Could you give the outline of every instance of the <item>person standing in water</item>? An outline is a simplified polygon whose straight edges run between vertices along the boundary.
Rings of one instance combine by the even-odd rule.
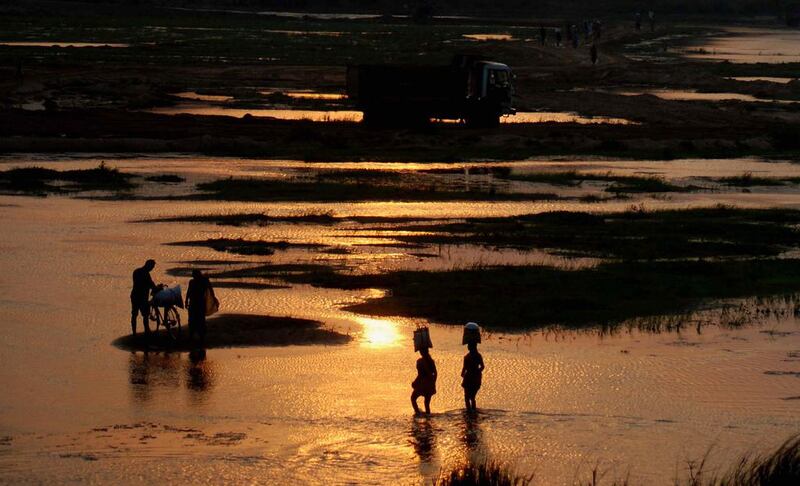
[[[468,342],[468,353],[465,355],[461,375],[463,379],[462,386],[464,389],[465,405],[468,412],[473,412],[477,411],[476,396],[482,384],[482,372],[485,368],[482,356],[477,349],[477,342]]]
[[[421,347],[419,350],[421,357],[416,361],[417,376],[411,384],[412,388],[411,401],[415,414],[421,414],[421,412],[416,401],[421,395],[424,399],[425,414],[430,414],[430,402],[433,395],[436,394],[436,388],[437,372],[435,363],[431,356],[427,347]]]
[[[186,305],[188,309],[189,319],[189,331],[190,339],[196,334],[199,338],[201,343],[205,343],[207,302],[206,294],[209,292],[212,299],[216,299],[214,292],[209,279],[198,269],[192,271],[192,278],[189,283],[186,296]]]
[[[141,314],[143,322],[143,327],[145,335],[149,335],[150,331],[149,324],[149,316],[150,312],[149,299],[150,292],[157,287],[151,277],[150,273],[155,267],[156,263],[153,259],[148,259],[143,266],[134,270],[132,274],[132,288],[130,296],[131,302],[131,331],[132,335],[136,335],[137,320],[138,320],[137,314]]]

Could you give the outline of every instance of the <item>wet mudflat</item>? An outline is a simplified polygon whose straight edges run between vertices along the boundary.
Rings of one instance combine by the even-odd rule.
[[[590,64],[585,42],[575,49],[552,44],[556,22],[548,26],[549,44],[539,45],[539,20],[438,18],[427,26],[373,15],[164,11],[115,9],[0,16],[1,54],[23,61],[4,78],[0,151],[0,170],[1,270],[0,298],[0,384],[13,392],[0,396],[0,482],[100,481],[240,482],[267,477],[283,483],[426,483],[455,462],[488,458],[508,462],[545,484],[588,483],[593,469],[635,484],[672,484],[713,446],[708,465],[725,469],[744,452],[770,450],[798,430],[798,209],[800,205],[796,102],[800,98],[795,43],[780,40],[789,30],[661,23],[654,32],[634,32],[628,21],[607,22],[596,67]],[[453,123],[382,129],[361,126],[354,104],[345,97],[345,65],[380,61],[447,64],[454,53],[476,49],[515,69],[518,113],[497,129],[473,129]],[[115,341],[128,332],[130,271],[149,257],[157,258],[156,281],[185,285],[193,268],[211,274],[225,314],[206,353],[166,350],[164,341],[145,354],[134,340]],[[440,376],[432,418],[411,418],[408,396],[415,358],[409,341],[416,324],[430,324]],[[488,332],[482,349],[488,365],[477,419],[464,417],[458,376],[463,350],[457,325],[477,318]]]
[[[459,328],[432,323],[433,350],[441,375],[432,418],[412,419],[407,401],[414,360],[409,344],[412,329],[427,318],[370,315],[345,308],[385,295],[383,288],[328,288],[290,282],[302,264],[327,267],[353,275],[381,274],[395,270],[449,270],[479,265],[539,265],[562,270],[591,268],[610,257],[552,253],[538,248],[506,248],[474,242],[429,243],[424,239],[465,218],[503,218],[555,210],[615,213],[633,205],[653,208],[713,207],[719,202],[757,208],[800,208],[797,166],[789,161],[750,159],[706,161],[536,160],[502,164],[335,163],[331,164],[202,157],[137,158],[40,156],[5,158],[1,169],[34,165],[60,172],[96,168],[101,160],[124,174],[138,174],[133,191],[156,199],[97,200],[109,189],[90,186],[77,193],[52,192],[48,197],[1,196],[2,219],[16,229],[1,236],[3,272],[16,278],[3,283],[2,317],[9,330],[3,342],[1,381],[19,392],[2,397],[3,478],[49,480],[72,476],[112,481],[127,470],[146,479],[200,480],[223,477],[233,481],[264,474],[284,481],[379,482],[395,476],[413,483],[438,475],[439,468],[465,458],[501,457],[556,484],[572,484],[575,476],[588,477],[596,463],[610,474],[649,484],[666,484],[714,444],[710,462],[723,468],[742,452],[772,448],[799,426],[797,410],[798,334],[794,298],[730,300],[726,307],[702,306],[681,317],[661,319],[665,332],[642,331],[657,320],[631,320],[607,330],[491,331],[482,349],[488,365],[477,421],[464,418],[457,379],[462,353]],[[234,274],[217,288],[224,312],[316,320],[353,341],[323,345],[209,349],[204,357],[178,352],[126,352],[110,344],[127,330],[129,273],[144,257],[157,258],[156,281],[185,284],[187,267]],[[582,190],[604,195],[615,177],[659,177],[666,183],[688,187],[704,184],[709,188],[664,194],[632,192],[626,198],[590,203],[569,199],[544,202],[471,200],[468,191],[459,202],[273,202],[164,199],[197,191],[194,185],[226,177],[268,179],[306,177],[337,172],[370,185],[385,179],[386,170],[452,185],[500,183],[505,191],[549,190],[564,198]],[[263,254],[229,252],[240,241],[286,242]],[[282,265],[271,280],[237,275],[242,269]],[[768,185],[731,186],[722,181],[747,174]],[[436,225],[437,231],[418,231],[418,225]],[[217,245],[173,245],[214,240]],[[781,233],[769,230],[781,247]]]

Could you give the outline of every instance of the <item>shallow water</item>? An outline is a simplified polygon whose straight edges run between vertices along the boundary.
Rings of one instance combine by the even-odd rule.
[[[800,31],[788,29],[734,28],[728,28],[728,35],[712,37],[698,46],[681,51],[689,58],[731,62],[736,63],[767,63],[774,64],[779,63],[800,62]]]
[[[762,81],[775,83],[782,84],[787,84],[793,81],[798,78],[784,77],[755,76],[747,76],[743,77],[735,77],[727,78],[739,81],[750,82],[755,82]]]
[[[166,107],[158,107],[145,110],[151,113],[171,115],[180,115],[185,114],[194,115],[243,117],[247,115],[258,117],[268,117],[285,120],[307,120],[317,122],[361,122],[364,114],[360,111],[346,110],[315,110],[264,108],[240,108],[195,102],[188,102]],[[635,122],[621,118],[584,116],[571,112],[518,112],[514,115],[504,116],[500,119],[501,123],[567,123],[590,124],[635,124]],[[339,95],[332,94],[328,97],[322,95],[318,96],[311,93],[307,96],[303,94],[295,93],[289,97],[300,98],[325,99],[335,100],[342,99]],[[182,97],[188,99],[191,95],[193,100],[201,100],[201,96],[193,93],[184,93]]]
[[[362,112],[347,110],[304,110],[282,109],[262,108],[246,109],[223,106],[205,105],[197,103],[180,103],[174,106],[166,107],[158,107],[147,110],[152,113],[172,115],[182,115],[180,114],[215,116],[228,116],[241,118],[247,115],[258,117],[267,117],[285,120],[306,120],[318,122],[359,122],[363,117]]]
[[[513,35],[509,34],[463,34],[462,37],[468,39],[478,41],[508,41],[517,40]]]
[[[186,260],[217,259],[222,255],[210,249],[164,246],[163,242],[228,236],[360,244],[350,228],[279,224],[256,228],[234,228],[203,224],[133,224],[129,221],[182,214],[260,211],[275,215],[331,210],[338,215],[411,215],[445,217],[513,214],[559,208],[580,209],[579,203],[369,203],[347,204],[114,201],[0,196],[0,218],[11,231],[1,232],[0,322],[5,326],[0,346],[0,381],[9,393],[0,394],[0,439],[0,480],[49,482],[77,478],[103,482],[272,480],[324,484],[399,482],[414,484],[437,475],[439,468],[469,457],[497,457],[536,475],[541,484],[572,484],[576,477],[585,479],[596,464],[611,477],[630,476],[634,484],[669,484],[691,459],[699,459],[712,445],[711,465],[728,464],[742,452],[770,449],[800,428],[800,384],[792,373],[800,371],[800,327],[794,318],[770,320],[738,330],[704,327],[699,335],[692,324],[682,333],[649,334],[631,330],[605,336],[575,332],[516,334],[491,333],[481,348],[488,367],[478,403],[484,410],[475,421],[462,416],[458,374],[462,353],[459,328],[432,325],[433,355],[441,373],[430,419],[412,419],[408,399],[415,358],[409,346],[415,320],[361,316],[342,311],[340,306],[380,294],[380,290],[344,291],[299,286],[274,290],[219,289],[223,311],[312,317],[357,338],[350,345],[209,350],[205,361],[193,361],[185,354],[126,353],[111,346],[110,341],[127,331],[130,270],[149,257],[157,258],[156,281],[185,284],[185,280],[166,276],[165,270]],[[99,160],[141,174],[171,172],[186,175],[189,183],[226,174],[271,176],[311,168],[382,168],[408,171],[420,164],[337,163],[329,164],[202,157],[118,158],[109,155],[55,159],[51,156],[2,158],[2,167],[30,164],[64,168],[96,166]],[[675,162],[549,159],[520,162],[520,170],[610,170],[634,173],[658,172],[676,178],[737,173],[746,170],[777,176],[797,174],[800,165],[751,159]],[[708,194],[702,199],[652,202],[680,206],[740,198],[741,204],[770,205],[777,203],[800,207],[798,194]],[[383,248],[372,258],[381,265],[412,259]],[[491,249],[464,249],[460,262],[492,257]],[[242,261],[313,257],[313,252],[271,257],[221,257]],[[586,206],[608,211],[617,203]],[[423,168],[449,168],[442,163]]]
[[[262,91],[259,93],[266,95],[281,94],[289,97],[290,98],[308,100],[342,100],[347,99],[347,95],[342,93],[323,93],[312,91],[290,91],[272,90],[270,91]]]
[[[795,101],[758,98],[752,95],[739,93],[709,92],[700,92],[692,90],[668,89],[649,89],[645,90],[626,90],[616,91],[617,94],[628,96],[637,96],[645,94],[651,95],[666,100],[693,101],[736,101],[757,102],[780,103],[798,103]]]

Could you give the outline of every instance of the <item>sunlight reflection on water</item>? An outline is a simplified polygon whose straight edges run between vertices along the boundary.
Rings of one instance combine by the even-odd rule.
[[[355,321],[363,326],[361,341],[363,347],[376,349],[400,346],[402,340],[406,338],[401,335],[395,323],[387,319],[378,319],[359,316],[354,318]]]

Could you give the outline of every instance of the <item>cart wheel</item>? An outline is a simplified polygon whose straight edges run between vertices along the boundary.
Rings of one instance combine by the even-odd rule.
[[[174,307],[169,307],[171,308],[166,309],[164,321],[165,328],[170,339],[174,341],[178,339],[180,331],[180,317],[177,311]]]

